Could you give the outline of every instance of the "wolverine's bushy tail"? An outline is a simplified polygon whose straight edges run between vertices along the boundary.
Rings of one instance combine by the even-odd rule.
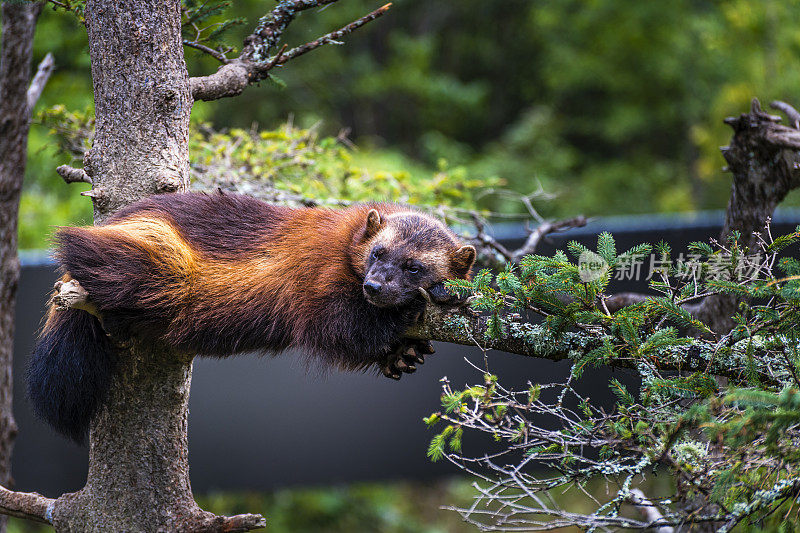
[[[36,414],[60,433],[80,443],[85,441],[91,420],[103,402],[109,387],[115,360],[114,347],[97,318],[85,311],[76,309],[69,309],[61,311],[52,311],[35,346],[28,367],[28,381],[27,392]]]

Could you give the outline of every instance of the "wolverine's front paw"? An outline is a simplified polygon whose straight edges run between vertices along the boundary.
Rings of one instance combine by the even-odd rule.
[[[459,307],[465,305],[468,299],[466,296],[462,296],[452,293],[445,287],[444,283],[438,283],[427,289],[420,287],[420,292],[424,299],[430,303],[445,306],[450,306]]]
[[[430,341],[403,340],[389,352],[383,362],[379,363],[379,367],[384,375],[392,379],[399,380],[403,373],[412,373],[416,371],[416,364],[423,364],[425,355],[433,354],[435,351]]]

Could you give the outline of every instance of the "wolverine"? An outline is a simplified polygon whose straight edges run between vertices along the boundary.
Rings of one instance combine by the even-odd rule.
[[[433,349],[429,342],[406,339],[402,335],[420,317],[427,300],[442,304],[458,304],[460,299],[449,294],[443,283],[446,279],[467,278],[476,256],[475,248],[464,244],[438,219],[408,207],[390,203],[356,205],[343,209],[279,207],[244,195],[187,193],[159,195],[133,203],[99,226],[60,228],[56,233],[54,255],[65,280],[75,280],[87,291],[92,313],[82,309],[58,310],[52,303],[28,367],[28,394],[36,413],[59,432],[79,442],[84,441],[90,422],[104,401],[114,370],[115,361],[125,353],[117,339],[134,338],[166,344],[183,353],[219,357],[245,352],[275,354],[289,348],[297,349],[326,365],[345,370],[375,368],[394,380],[413,371]]]

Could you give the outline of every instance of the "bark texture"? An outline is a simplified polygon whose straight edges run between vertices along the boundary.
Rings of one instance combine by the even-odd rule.
[[[89,430],[89,473],[84,489],[52,500],[36,494],[0,490],[0,512],[53,524],[57,531],[216,532],[248,531],[266,525],[261,515],[216,516],[201,510],[194,501],[189,482],[187,434],[188,401],[193,354],[181,354],[163,346],[144,345],[135,339],[115,339],[123,343],[109,395]],[[91,149],[84,156],[84,169],[62,166],[57,170],[67,183],[78,181],[92,184],[92,189],[83,194],[93,199],[95,223],[102,223],[117,210],[149,195],[187,190],[189,183],[188,137],[190,112],[194,101],[183,55],[180,0],[144,0],[136,2],[111,0],[87,0],[85,12],[95,100],[95,133]],[[268,69],[341,37],[385,13],[387,5],[337,31],[283,54],[285,45],[273,59],[265,56],[298,12],[337,0],[294,0],[281,2],[260,24],[247,44],[246,76],[234,78],[238,88],[225,87],[232,61],[215,78],[205,80],[228,95],[237,94],[247,85],[264,78]],[[78,307],[73,300],[82,294],[69,292],[62,283],[60,305]],[[80,308],[91,312],[91,305]]]
[[[202,511],[195,502],[190,487],[189,476],[187,428],[189,388],[191,379],[191,357],[177,357],[175,353],[150,346],[135,345],[122,360],[105,406],[92,425],[88,476],[86,486],[78,492],[61,496],[52,507],[52,522],[57,531],[81,532],[92,531],[209,531],[245,531],[263,524],[263,518],[253,515],[225,518]]]
[[[14,439],[17,430],[12,411],[12,366],[15,305],[19,274],[19,262],[17,254],[17,222],[20,196],[27,157],[27,141],[30,118],[30,107],[28,101],[28,87],[31,75],[33,36],[37,19],[42,7],[41,3],[23,2],[5,2],[2,6],[2,43],[0,47],[0,484],[7,488],[11,482],[10,462]],[[6,519],[3,515],[0,519],[0,531],[5,531]]]
[[[192,104],[180,33],[180,7],[177,1],[121,2],[94,0],[87,2],[86,16],[95,105],[96,129],[92,148],[84,156],[84,169],[93,183],[91,194],[94,203],[95,221],[100,222],[122,206],[155,193],[185,190],[189,182],[188,149],[188,125]]]

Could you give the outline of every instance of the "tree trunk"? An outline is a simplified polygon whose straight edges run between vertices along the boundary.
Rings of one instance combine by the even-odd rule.
[[[87,531],[211,531],[223,529],[212,527],[216,517],[199,509],[193,498],[189,481],[187,426],[189,388],[191,376],[191,360],[178,358],[174,353],[136,345],[121,361],[106,404],[92,425],[90,436],[89,470],[86,486],[78,492],[64,495],[57,499],[51,514],[56,531],[82,532]]]
[[[155,193],[186,190],[189,180],[188,151],[188,126],[193,101],[189,93],[188,74],[184,60],[180,28],[180,3],[174,0],[164,1],[119,2],[108,0],[90,0],[85,7],[95,104],[96,128],[93,145],[84,158],[84,167],[94,184],[91,194],[94,204],[95,223],[101,222],[119,208]]]
[[[33,35],[36,23],[42,4],[29,2],[4,2],[2,8],[2,41],[0,52],[0,485],[7,486],[11,483],[11,454],[17,429],[12,413],[12,364],[16,294],[19,275],[19,262],[17,254],[17,222],[20,196],[27,157],[27,144],[30,116],[27,93],[31,70]],[[5,531],[6,519],[3,515],[0,519],[0,531]]]
[[[764,112],[755,98],[749,112],[725,120],[735,131],[729,146],[721,148],[733,177],[732,188],[720,241],[724,244],[734,231],[740,232],[740,243],[755,252],[757,241],[754,232],[763,233],[768,220],[772,217],[775,209],[791,190],[800,186],[800,154],[800,130],[778,124],[780,118]],[[720,294],[707,297],[694,314],[718,333],[726,333],[736,326],[732,318],[741,299],[731,295]],[[790,114],[797,113],[790,107],[780,102],[772,105],[788,109]],[[789,115],[789,122],[795,122],[795,118]]]
[[[179,0],[123,2],[115,0],[89,0],[85,9],[95,97],[96,129],[93,145],[84,158],[84,167],[93,184],[92,194],[96,222],[101,222],[120,208],[154,193],[184,190],[188,185],[188,128],[192,102],[181,40]],[[188,400],[191,375],[191,356],[134,341],[120,359],[106,404],[91,425],[89,471],[86,486],[78,492],[61,496],[52,505],[52,521],[57,531],[245,531],[263,523],[263,519],[249,515],[229,519],[202,512],[193,499],[189,481],[187,435]]]

